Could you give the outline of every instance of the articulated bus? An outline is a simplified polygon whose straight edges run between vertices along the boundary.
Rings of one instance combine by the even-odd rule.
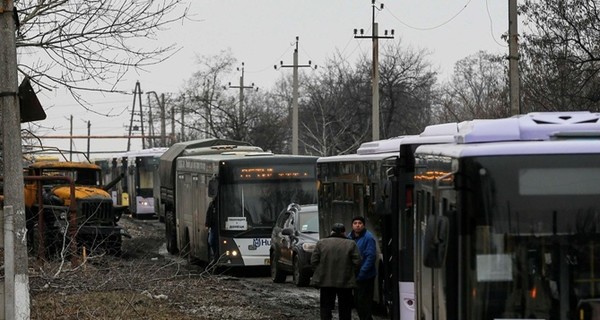
[[[415,280],[417,299],[417,319],[467,319],[471,320],[510,319],[545,319],[549,320],[598,319],[600,307],[600,167],[600,113],[570,112],[566,113],[534,113],[506,119],[469,121],[460,124],[455,143],[420,146],[416,149],[415,196],[416,215]]]
[[[398,175],[395,169],[400,158],[404,160],[400,151],[403,145],[413,146],[411,156],[415,145],[422,143],[434,143],[451,142],[458,125],[454,124],[428,126],[420,135],[402,136],[389,139],[363,143],[355,154],[324,157],[319,158],[317,162],[317,176],[319,183],[318,197],[320,237],[326,237],[329,233],[331,224],[338,222],[344,223],[347,230],[351,230],[351,221],[354,216],[365,216],[367,227],[379,241],[380,257],[378,273],[374,297],[377,303],[388,308],[392,319],[399,319],[400,308],[408,306],[404,313],[411,314],[414,303],[412,276],[413,263],[412,250],[405,249],[413,242],[402,241],[399,229],[406,228],[408,222],[401,215],[392,213],[391,200],[391,193],[398,193]],[[407,231],[402,235],[407,238]],[[406,314],[403,318],[410,317]],[[412,172],[410,176],[412,183]]]
[[[307,156],[275,155],[269,152],[239,152],[223,150],[222,153],[178,157],[176,161],[176,200],[175,205],[177,246],[183,254],[193,261],[203,263],[209,262],[208,230],[205,226],[207,210],[211,201],[216,200],[218,249],[216,264],[224,266],[270,266],[269,253],[272,229],[278,216],[291,203],[308,204],[316,202],[316,157]]]

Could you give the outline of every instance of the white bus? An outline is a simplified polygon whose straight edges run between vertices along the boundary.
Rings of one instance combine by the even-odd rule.
[[[600,167],[600,113],[572,112],[568,113],[535,113],[506,119],[469,121],[461,124],[454,144],[422,145],[416,149],[415,181],[416,231],[415,256],[415,280],[417,299],[416,319],[545,319],[550,320],[597,319],[600,302]]]
[[[159,193],[159,164],[161,155],[169,148],[151,148],[127,152],[121,155],[120,161],[125,167],[123,171],[126,175],[125,189],[122,191],[127,193],[128,205],[129,211],[134,218],[155,217],[155,210],[154,206],[156,197]]]
[[[216,235],[218,245],[215,262],[219,265],[237,267],[270,265],[269,253],[272,229],[279,214],[291,203],[305,204],[316,203],[316,157],[287,155],[275,155],[269,152],[249,152],[235,151],[236,146],[223,146],[220,153],[204,154],[198,149],[193,149],[196,155],[181,156],[176,159],[175,218],[175,235],[179,251],[191,261],[205,264],[211,261],[206,224],[207,210],[211,201],[216,201]],[[217,147],[206,147],[207,152]],[[170,219],[167,217],[166,222],[168,227]]]
[[[347,230],[351,230],[351,221],[354,216],[365,216],[368,228],[379,241],[380,258],[374,298],[379,305],[388,309],[393,319],[398,319],[402,308],[407,305],[414,305],[412,274],[413,265],[412,256],[413,251],[406,247],[413,243],[402,240],[415,234],[410,228],[406,228],[406,224],[413,220],[405,220],[406,214],[400,213],[397,202],[392,206],[391,199],[399,200],[398,196],[392,197],[392,194],[398,194],[400,189],[412,182],[412,173],[398,177],[398,161],[404,158],[400,151],[403,145],[409,146],[411,158],[416,145],[424,143],[439,143],[453,141],[453,134],[457,132],[457,124],[448,124],[429,126],[419,135],[404,136],[364,143],[359,148],[355,154],[322,157],[317,160],[317,176],[319,184],[318,197],[320,238],[328,236],[332,224],[338,222],[344,223]],[[402,298],[411,300],[402,302],[400,290],[408,292]],[[411,315],[411,309],[402,311]],[[404,183],[398,183],[400,179]],[[406,230],[403,234],[400,230]]]

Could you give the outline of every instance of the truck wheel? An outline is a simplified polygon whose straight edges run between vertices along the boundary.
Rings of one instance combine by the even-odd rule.
[[[175,218],[174,214],[171,210],[167,210],[165,214],[165,221],[166,241],[167,251],[171,254],[177,254],[179,251],[177,247],[177,236],[176,231]]]

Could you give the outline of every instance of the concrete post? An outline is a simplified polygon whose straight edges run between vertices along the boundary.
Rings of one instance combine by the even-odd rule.
[[[14,221],[15,238],[11,237],[15,244],[14,257],[16,262],[14,266],[14,277],[5,276],[5,282],[14,281],[14,297],[6,304],[14,308],[14,314],[6,317],[8,319],[30,319],[29,289],[26,242],[25,213],[24,202],[24,186],[22,164],[22,154],[20,116],[18,91],[15,27],[16,25],[13,0],[0,0],[0,111],[2,115],[3,158],[5,178],[4,183],[4,204],[13,208],[12,214],[8,214]],[[6,264],[4,268],[9,268]]]

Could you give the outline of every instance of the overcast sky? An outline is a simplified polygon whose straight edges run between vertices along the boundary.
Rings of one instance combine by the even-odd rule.
[[[211,56],[229,48],[237,60],[245,63],[245,84],[253,83],[260,88],[270,88],[279,77],[292,70],[287,68],[277,71],[272,68],[275,63],[291,64],[295,37],[299,37],[299,63],[323,64],[337,52],[350,62],[356,61],[361,54],[371,55],[371,40],[354,38],[353,29],[363,29],[370,34],[372,11],[371,0],[251,0],[193,0],[191,4],[191,19],[162,33],[160,40],[167,44],[174,43],[182,49],[169,60],[138,74],[130,73],[120,84],[119,88],[132,92],[138,79],[143,91],[155,91],[159,93],[177,93],[197,68],[195,63],[198,56]],[[383,2],[385,9],[376,11],[376,21],[379,25],[379,32],[394,29],[396,39],[379,41],[402,41],[402,46],[428,50],[431,54],[427,59],[440,71],[440,82],[451,74],[455,62],[480,50],[503,54],[507,53],[508,47],[500,36],[508,31],[508,0],[392,0]],[[125,108],[131,108],[133,96],[89,97],[95,109],[102,113],[110,111],[121,116],[106,118],[85,111],[60,91],[40,93],[40,99],[48,114],[48,119],[39,123],[46,127],[52,127],[55,131],[43,130],[47,135],[69,135],[69,115],[74,115],[73,134],[87,135],[87,120],[91,121],[92,135],[124,135],[131,116]],[[92,142],[92,151],[107,150],[126,150],[128,140],[104,140]],[[68,148],[68,140],[48,140],[44,144]],[[76,140],[75,150],[86,151],[86,140]],[[235,85],[239,80],[239,73],[229,79]],[[141,142],[132,142],[132,148],[141,148]],[[143,104],[147,100],[144,93]]]

